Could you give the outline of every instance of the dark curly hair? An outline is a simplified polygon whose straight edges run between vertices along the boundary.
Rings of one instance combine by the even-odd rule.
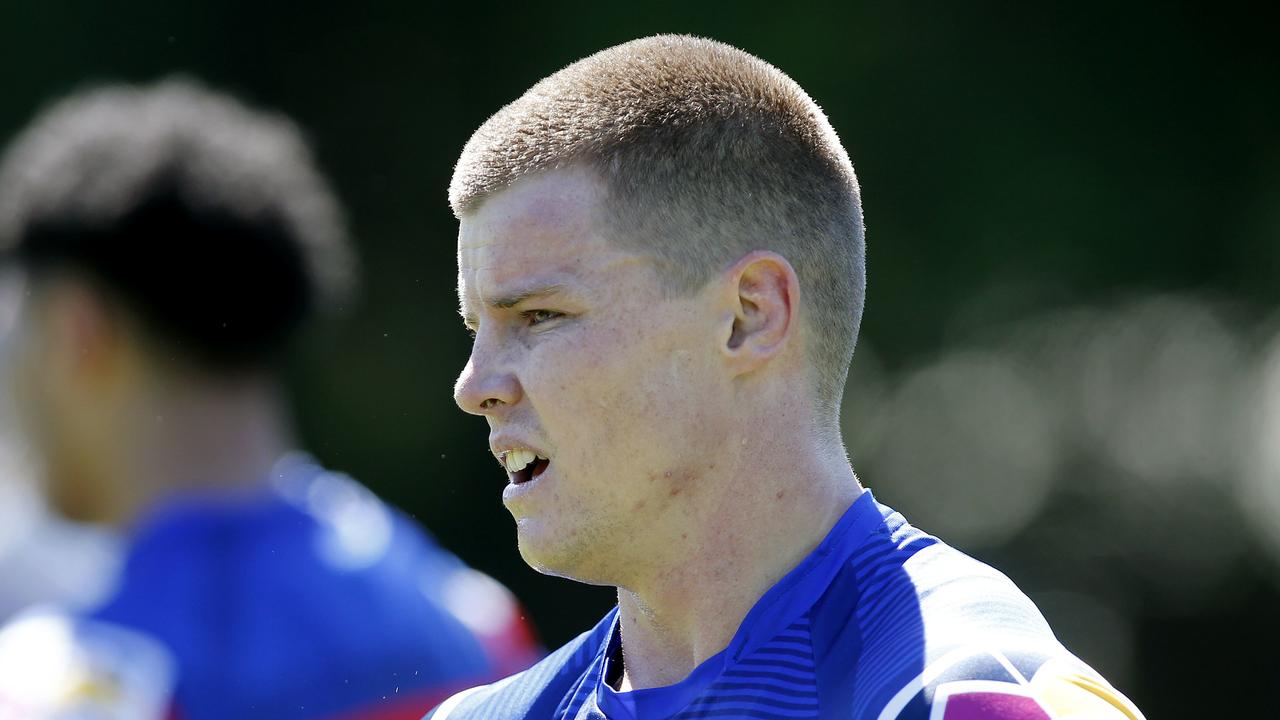
[[[151,86],[106,85],[79,92],[48,107],[12,143],[0,164],[0,254],[37,278],[59,270],[77,272],[132,311],[155,336],[177,347],[185,357],[222,370],[266,365],[316,310],[344,298],[353,281],[352,262],[340,206],[295,125],[286,118],[253,110],[234,99],[186,79],[170,79]]]

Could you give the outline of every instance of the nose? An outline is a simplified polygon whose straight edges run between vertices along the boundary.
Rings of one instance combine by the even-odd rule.
[[[491,417],[518,403],[522,394],[519,382],[511,371],[492,361],[483,351],[478,342],[455,385],[454,398],[458,406],[467,413]]]

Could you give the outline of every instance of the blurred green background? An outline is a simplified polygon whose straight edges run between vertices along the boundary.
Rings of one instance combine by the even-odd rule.
[[[356,476],[423,522],[452,550],[513,588],[552,647],[587,627],[613,602],[609,591],[536,575],[516,555],[512,523],[499,502],[504,477],[487,453],[485,423],[454,408],[450,389],[470,343],[455,313],[454,222],[444,194],[454,161],[473,128],[541,77],[602,47],[655,32],[690,32],[736,44],[780,66],[824,106],[862,179],[869,245],[869,304],[846,401],[846,439],[862,480],[916,523],[1006,571],[1037,600],[1065,642],[1130,695],[1152,719],[1274,715],[1280,668],[1269,651],[1280,641],[1280,99],[1276,7],[1229,1],[1209,4],[1077,2],[1059,7],[1031,3],[567,2],[501,7],[486,3],[268,3],[239,0],[107,3],[42,0],[0,6],[0,136],[9,137],[45,102],[94,80],[145,80],[181,71],[293,116],[306,128],[347,206],[363,264],[363,298],[339,327],[311,339],[290,373],[305,444],[326,463]]]

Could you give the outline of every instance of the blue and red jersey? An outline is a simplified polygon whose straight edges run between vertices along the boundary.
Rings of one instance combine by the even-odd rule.
[[[916,529],[865,491],[813,552],[760,598],[725,649],[699,665],[685,680],[670,686],[619,692],[608,682],[619,675],[621,640],[616,608],[593,628],[524,673],[453,696],[427,717],[431,720],[531,719],[544,720],[691,720],[695,718],[890,720],[1045,720],[1080,717],[1101,720],[1138,720],[1143,716],[1129,701],[1059,643],[1034,605],[1006,576]]]
[[[75,616],[52,609],[32,611],[0,631],[0,679],[0,718],[47,717],[176,718],[184,720],[243,718],[351,720],[414,718],[455,691],[523,669],[539,657],[535,643],[515,601],[499,583],[470,568],[435,543],[416,523],[384,504],[349,477],[326,471],[303,455],[293,455],[276,465],[271,483],[246,497],[176,497],[153,509],[135,529],[116,591],[100,608]]]

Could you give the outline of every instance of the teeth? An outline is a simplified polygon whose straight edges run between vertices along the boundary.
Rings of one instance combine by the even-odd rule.
[[[502,461],[508,472],[516,473],[522,470],[541,456],[536,455],[533,451],[525,449],[517,449],[506,452],[503,456]]]

